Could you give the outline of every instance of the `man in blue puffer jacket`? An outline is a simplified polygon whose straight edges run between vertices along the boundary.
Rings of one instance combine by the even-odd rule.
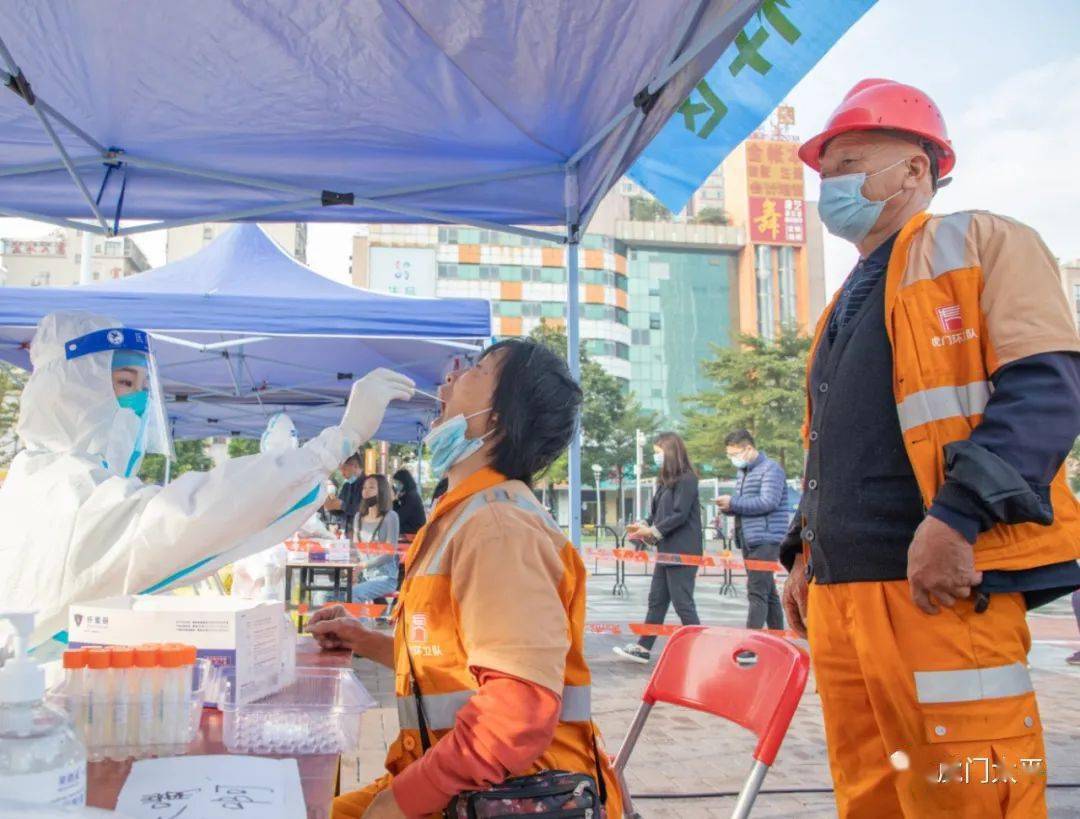
[[[725,441],[728,456],[738,471],[737,495],[721,496],[717,501],[720,510],[735,517],[736,542],[743,552],[743,559],[776,562],[779,558],[780,544],[790,526],[791,514],[786,476],[782,467],[757,450],[752,435],[745,429],[730,433]],[[747,581],[749,604],[747,628],[758,629],[767,624],[769,629],[784,629],[783,611],[771,570],[752,570],[747,568]]]

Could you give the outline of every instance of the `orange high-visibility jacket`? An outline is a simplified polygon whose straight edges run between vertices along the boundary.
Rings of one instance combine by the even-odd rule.
[[[945,478],[944,446],[967,437],[980,422],[993,388],[990,378],[1003,365],[1040,353],[1063,351],[1080,352],[1080,341],[1055,260],[1033,229],[1012,220],[982,211],[968,211],[942,216],[921,213],[909,220],[895,240],[886,275],[885,307],[886,327],[892,349],[894,394],[905,447],[927,508],[931,505]],[[1052,524],[999,524],[979,536],[975,545],[976,569],[1019,570],[1080,558],[1080,506],[1067,485],[1064,465],[1052,481],[1050,496],[1055,518]],[[811,363],[836,301],[835,297],[818,322],[810,356]],[[810,394],[803,432],[804,446],[809,446]]]
[[[416,704],[411,687],[410,657],[422,693],[427,727],[435,742],[453,728],[457,713],[479,689],[472,668],[488,668],[539,684],[562,696],[561,716],[550,746],[527,773],[548,769],[559,769],[596,775],[600,767],[607,791],[607,816],[617,819],[621,816],[617,783],[591,716],[591,676],[584,654],[586,572],[576,549],[527,487],[485,468],[443,498],[406,557],[407,575],[400,594],[395,635],[396,690],[400,733],[389,752],[385,767],[395,776],[422,755]]]

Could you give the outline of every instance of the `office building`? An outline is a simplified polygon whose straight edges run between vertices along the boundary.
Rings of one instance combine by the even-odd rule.
[[[0,280],[5,286],[20,287],[52,286],[65,287],[79,284],[82,265],[83,232],[68,228],[60,228],[39,239],[8,238],[0,239],[0,265],[3,269]],[[148,269],[149,265],[141,249],[130,237],[107,237],[93,235],[89,271],[90,279],[94,281],[123,278]]]

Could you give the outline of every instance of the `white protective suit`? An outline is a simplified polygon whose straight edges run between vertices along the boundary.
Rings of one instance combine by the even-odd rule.
[[[187,472],[165,486],[149,485],[104,466],[105,452],[117,446],[117,438],[134,434],[113,393],[110,359],[104,353],[66,360],[64,343],[95,331],[119,326],[118,322],[84,313],[49,314],[39,325],[30,349],[33,372],[23,393],[17,432],[25,449],[16,456],[0,492],[0,595],[5,608],[38,610],[37,626],[31,640],[37,645],[66,631],[68,604],[114,595],[164,590],[198,581],[228,563],[281,542],[295,531],[323,503],[325,478],[351,453],[374,434],[390,401],[410,399],[413,385],[406,377],[378,369],[354,385],[341,425],[329,428],[300,448],[232,459],[206,472]]]

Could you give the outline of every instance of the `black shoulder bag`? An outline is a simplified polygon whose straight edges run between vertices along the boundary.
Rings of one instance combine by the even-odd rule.
[[[561,819],[575,817],[586,819],[603,819],[606,815],[603,807],[607,799],[596,739],[594,734],[593,747],[596,770],[596,778],[586,774],[557,770],[547,770],[534,774],[510,778],[485,790],[463,792],[454,797],[443,813],[444,819],[500,819],[507,817],[531,816],[540,819]],[[410,669],[411,685],[418,717],[418,726],[422,748],[425,754],[432,747],[422,695],[413,663],[407,636],[408,624],[402,607],[402,633]]]

